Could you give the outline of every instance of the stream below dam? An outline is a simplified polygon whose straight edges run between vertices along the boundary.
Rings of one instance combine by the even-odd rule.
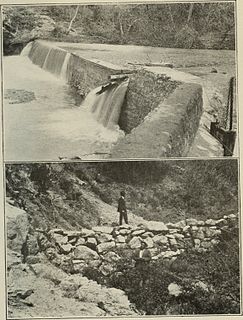
[[[5,158],[7,161],[42,160],[58,160],[66,157],[71,158],[79,157],[92,159],[103,158],[108,154],[111,147],[118,138],[125,134],[118,127],[110,129],[99,123],[89,109],[89,106],[77,106],[69,87],[63,79],[59,78],[31,63],[28,57],[22,56],[10,56],[4,58],[4,89],[5,93],[4,108],[4,132]],[[25,96],[29,97],[27,93],[32,93],[32,99],[26,102]]]

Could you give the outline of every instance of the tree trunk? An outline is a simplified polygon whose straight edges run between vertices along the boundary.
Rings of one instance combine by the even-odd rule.
[[[191,3],[189,9],[187,21],[187,24],[189,24],[191,19],[194,5],[194,3]]]
[[[176,27],[173,16],[170,4],[166,5],[168,6],[169,14],[171,22],[172,28],[174,30],[176,30]]]
[[[79,9],[79,5],[77,5],[74,15],[70,22],[69,26],[67,30],[67,34],[69,34],[71,30],[72,26],[73,23],[77,16]]]

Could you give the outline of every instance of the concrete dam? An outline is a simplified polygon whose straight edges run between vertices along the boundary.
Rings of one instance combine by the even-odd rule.
[[[56,156],[50,154],[49,160],[60,158],[70,158],[74,157],[83,159],[102,158],[153,158],[187,156],[198,130],[203,108],[204,92],[198,77],[167,67],[159,66],[145,66],[138,68],[131,66],[123,67],[93,58],[86,59],[80,54],[73,52],[72,47],[68,48],[66,44],[37,40],[30,43],[23,49],[21,56],[40,68],[47,74],[56,78],[66,84],[66,90],[71,90],[79,99],[79,104],[71,107],[72,119],[66,108],[62,112],[62,123],[58,124],[53,109],[51,114],[52,123],[49,136],[56,132],[59,124],[65,143],[60,143],[55,139],[54,145],[69,145],[66,150],[59,148],[56,152]],[[70,153],[71,145],[68,140],[72,133],[67,136],[67,128],[70,117],[69,125],[73,128],[72,121],[75,120],[75,142]],[[94,141],[95,148],[86,150],[87,140],[78,143],[78,138],[92,134]],[[100,148],[104,140],[107,145],[105,149]],[[85,120],[87,115],[92,120]],[[53,149],[50,145],[49,150]],[[84,130],[79,132],[78,129]]]

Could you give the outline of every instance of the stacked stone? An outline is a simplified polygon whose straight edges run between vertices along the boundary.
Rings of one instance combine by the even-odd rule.
[[[91,229],[83,229],[80,231],[66,231],[59,229],[54,229],[48,232],[48,238],[42,237],[41,243],[46,243],[44,250],[46,254],[55,264],[75,273],[82,272],[86,267],[90,267],[100,271],[104,275],[108,275],[114,270],[124,251],[129,252],[131,257],[134,255],[134,251],[141,247],[142,242],[145,242],[152,255],[152,260],[163,259],[174,259],[188,248],[191,248],[199,252],[205,252],[215,245],[219,243],[219,237],[224,230],[229,230],[235,223],[238,215],[232,214],[218,220],[208,219],[205,221],[201,221],[194,219],[188,219],[175,223],[170,223],[164,224],[163,222],[149,221],[145,224],[136,226],[128,225],[117,226],[115,228],[107,226],[98,226]]]

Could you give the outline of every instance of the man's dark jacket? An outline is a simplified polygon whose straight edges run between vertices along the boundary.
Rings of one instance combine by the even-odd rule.
[[[118,207],[117,211],[121,213],[126,212],[127,212],[125,200],[123,197],[120,197],[118,201]]]

